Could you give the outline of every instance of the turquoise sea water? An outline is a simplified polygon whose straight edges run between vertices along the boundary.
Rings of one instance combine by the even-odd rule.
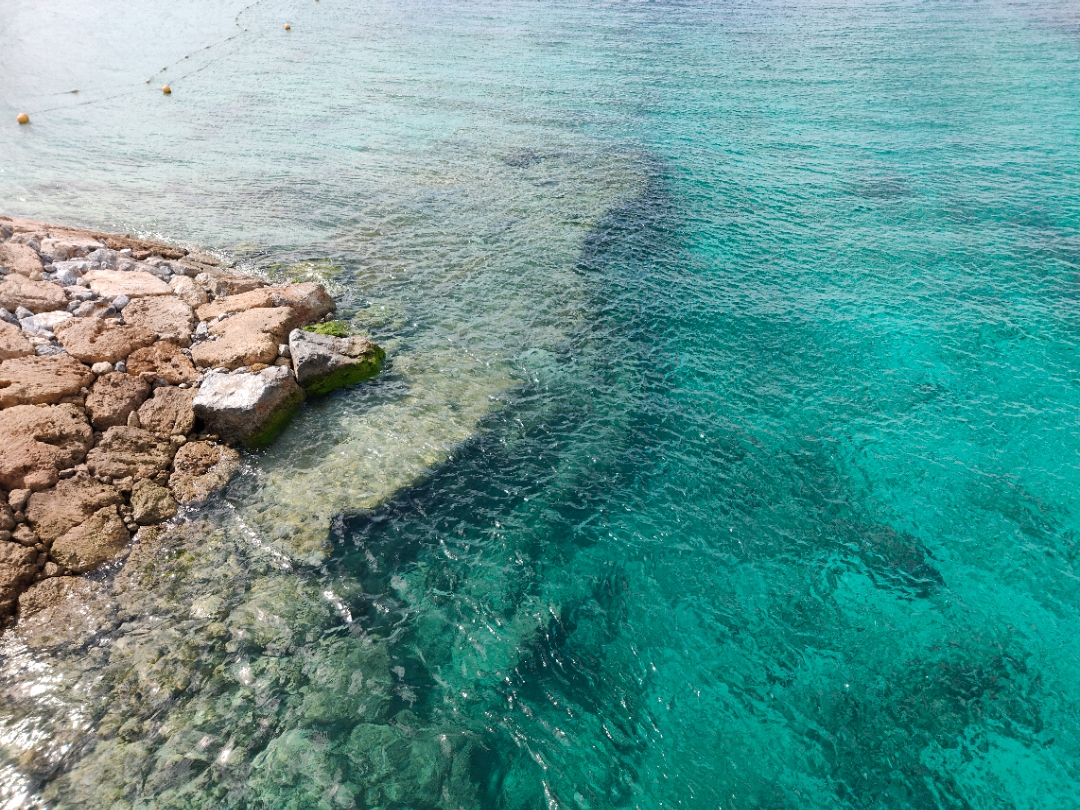
[[[321,275],[348,316],[391,349],[383,379],[308,405],[298,421],[215,502],[102,578],[80,615],[6,636],[0,651],[0,798],[12,807],[535,808],[1072,808],[1080,805],[1080,379],[1077,372],[1080,282],[1080,13],[1068,2],[458,3],[312,2],[54,3],[8,0],[0,17],[0,209],[9,214],[157,235],[218,250],[262,272]],[[333,553],[314,560],[295,539],[329,532]]]

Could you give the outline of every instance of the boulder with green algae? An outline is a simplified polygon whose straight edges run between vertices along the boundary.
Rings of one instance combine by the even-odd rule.
[[[377,375],[382,368],[386,354],[379,346],[363,337],[340,337],[297,329],[289,334],[289,347],[294,371],[298,382],[310,394],[324,394],[341,387],[354,385]]]
[[[194,415],[203,420],[208,429],[230,442],[240,442],[253,449],[263,447],[271,442],[300,406],[304,398],[304,393],[285,366],[273,366],[253,373],[227,373],[215,371],[207,375],[193,400]]]
[[[350,337],[350,330],[348,324],[340,320],[333,320],[314,324],[303,327],[303,331],[311,333],[341,338]]]

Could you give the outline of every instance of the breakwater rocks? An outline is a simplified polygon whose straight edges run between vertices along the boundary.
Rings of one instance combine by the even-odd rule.
[[[196,504],[225,484],[241,462],[236,447],[259,448],[270,442],[309,394],[318,394],[374,376],[382,367],[384,351],[362,337],[343,336],[340,322],[326,322],[336,305],[319,283],[277,285],[224,268],[214,257],[144,240],[0,217],[0,623],[10,623],[23,603],[71,590],[71,576],[89,572],[125,554],[135,533],[173,518],[183,504]]]

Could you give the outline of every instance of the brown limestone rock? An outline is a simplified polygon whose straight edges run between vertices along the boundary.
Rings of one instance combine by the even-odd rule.
[[[90,385],[95,378],[89,369],[69,355],[61,354],[46,357],[28,356],[0,362],[0,408],[7,408],[11,406],[56,403],[66,398],[78,396],[82,388]]]
[[[155,332],[160,339],[166,340],[182,347],[190,346],[192,333],[196,324],[195,312],[188,304],[174,296],[151,296],[132,300],[123,310],[123,316],[126,323],[132,326],[137,326]]]
[[[176,297],[195,309],[207,303],[209,297],[205,290],[191,279],[185,276],[176,276],[168,283]]]
[[[38,254],[31,246],[12,242],[0,243],[0,265],[15,273],[25,276],[29,276],[36,272],[41,272],[43,268],[42,262]]]
[[[0,361],[31,355],[35,354],[33,346],[26,339],[20,328],[6,322],[0,321]]]
[[[315,321],[334,311],[336,307],[333,300],[319,283],[312,282],[283,287],[267,287],[244,293],[221,298],[198,308],[198,315],[201,320],[209,321],[223,314],[247,311],[251,309],[289,306],[295,310],[299,323],[307,323]]]
[[[246,311],[251,309],[287,306],[289,302],[280,289],[268,287],[219,298],[198,308],[198,316],[200,320],[209,321],[221,315]]]
[[[136,483],[132,491],[130,500],[133,512],[132,516],[135,522],[140,525],[149,525],[163,522],[174,516],[179,509],[176,501],[168,489],[164,487],[147,480],[143,480]]]
[[[194,393],[192,389],[181,389],[171,386],[156,389],[153,397],[145,402],[138,410],[138,418],[142,428],[164,436],[186,435],[194,428],[195,416],[192,404]]]
[[[128,424],[129,415],[138,409],[150,395],[151,389],[150,383],[138,377],[117,371],[100,376],[91,388],[85,404],[86,413],[95,429],[103,431],[110,427]]]
[[[35,313],[67,309],[68,299],[60,285],[45,281],[34,281],[20,274],[14,273],[0,279],[0,306],[13,312],[21,305]]]
[[[59,471],[71,467],[84,459],[93,442],[92,432],[82,413],[72,405],[41,407],[25,405],[0,410],[0,487],[10,490],[40,490],[55,484],[59,477]]]
[[[239,294],[267,286],[267,282],[261,279],[245,276],[220,273],[211,275],[208,282],[211,294],[216,298]]]
[[[47,578],[31,585],[18,599],[18,609],[20,622],[42,611],[59,605],[68,600],[84,600],[93,593],[96,586],[85,578],[73,576],[58,576]]]
[[[0,542],[0,619],[5,619],[14,613],[19,596],[30,583],[37,571],[37,553],[34,549],[26,547],[14,542]]]
[[[115,480],[151,478],[168,469],[174,454],[174,445],[168,440],[140,428],[119,426],[109,428],[99,442],[87,455],[86,463],[91,473],[100,477],[109,477]]]
[[[296,312],[301,322],[306,324],[316,321],[335,311],[336,306],[333,300],[325,290],[321,284],[314,282],[307,282],[281,288],[281,292]]]
[[[153,330],[134,325],[119,325],[115,320],[92,318],[73,318],[53,328],[57,338],[67,351],[75,358],[89,364],[100,362],[114,363],[125,358],[135,350],[153,344],[157,338]]]
[[[171,294],[172,290],[165,282],[145,271],[116,271],[103,269],[89,271],[84,276],[93,292],[110,299],[122,294],[134,299],[139,297]]]
[[[115,505],[110,505],[99,510],[82,523],[68,531],[54,542],[49,555],[61,566],[76,573],[91,571],[121,554],[127,547],[131,537],[119,514]]]
[[[240,460],[238,451],[228,447],[207,442],[197,441],[185,443],[177,452],[173,464],[173,472],[169,481],[169,486],[176,500],[183,504],[203,501],[214,491],[224,486],[239,467]]]
[[[164,379],[170,384],[191,383],[198,379],[198,375],[193,364],[176,345],[165,341],[158,341],[154,345],[134,351],[127,359],[127,373],[137,375],[148,372]]]
[[[218,339],[199,342],[192,350],[192,357],[198,365],[212,368],[223,367],[231,369],[256,363],[273,363],[277,358],[279,345],[284,343],[289,331],[298,324],[296,313],[291,307],[274,307],[253,309],[238,313],[211,326],[209,332]]]
[[[15,528],[14,514],[10,505],[3,496],[3,492],[0,492],[0,531],[10,531]]]
[[[43,543],[48,545],[104,507],[121,504],[121,495],[116,489],[82,473],[68,479],[60,481],[55,488],[33,493],[27,506],[27,520]]]

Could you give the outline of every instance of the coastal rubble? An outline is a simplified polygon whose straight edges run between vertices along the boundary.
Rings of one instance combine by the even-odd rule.
[[[221,267],[216,259],[163,243],[0,217],[0,625],[39,611],[44,604],[86,591],[78,576],[126,555],[135,532],[140,536],[176,515],[181,504],[196,504],[224,485],[239,467],[240,455],[229,444],[262,447],[280,431],[308,393],[321,393],[371,377],[382,367],[383,350],[362,337],[337,338],[299,330],[332,314],[336,304],[319,283],[277,285]]]

